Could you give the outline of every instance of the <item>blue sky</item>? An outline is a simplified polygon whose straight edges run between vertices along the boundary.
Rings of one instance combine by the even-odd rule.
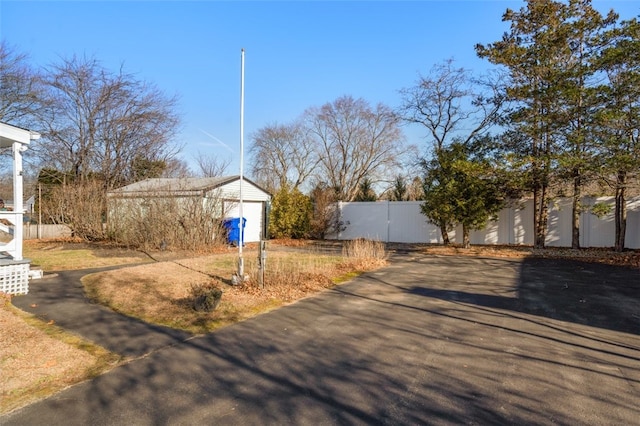
[[[489,63],[475,57],[474,44],[497,41],[508,27],[500,19],[506,8],[518,9],[525,4],[521,1],[312,1],[66,1],[0,1],[0,36],[19,51],[28,54],[34,66],[47,66],[61,57],[84,55],[98,59],[108,69],[116,71],[122,66],[141,80],[152,82],[167,94],[179,96],[183,127],[177,142],[184,145],[183,158],[190,164],[197,152],[232,160],[229,174],[238,173],[240,154],[240,51],[245,48],[245,154],[256,129],[275,123],[288,123],[302,114],[305,109],[333,101],[343,95],[366,99],[372,106],[380,102],[394,108],[399,102],[398,90],[413,85],[420,73],[426,74],[433,65],[449,58],[455,59],[457,64],[478,72],[490,67]],[[594,6],[604,13],[613,7],[625,19],[640,14],[640,0],[593,0]],[[407,130],[408,141],[420,145],[421,132],[416,128]]]

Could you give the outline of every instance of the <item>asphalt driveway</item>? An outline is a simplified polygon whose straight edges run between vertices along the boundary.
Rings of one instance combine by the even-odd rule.
[[[137,338],[150,352],[89,382],[77,385],[52,397],[0,418],[0,425],[180,425],[204,424],[245,425],[282,424],[307,425],[360,424],[555,424],[577,425],[640,424],[640,270],[555,260],[509,260],[408,254],[396,256],[391,265],[316,296],[211,334],[189,338],[159,328],[149,329],[147,339]],[[106,313],[92,325],[106,340],[112,320]],[[45,284],[33,283],[29,297],[37,298]]]

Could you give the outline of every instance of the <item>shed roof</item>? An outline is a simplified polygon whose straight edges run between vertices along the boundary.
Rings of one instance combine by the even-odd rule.
[[[215,189],[240,179],[240,175],[233,175],[235,176],[195,178],[159,178],[147,179],[110,191],[108,195],[115,196],[128,196],[141,195],[147,193],[159,193],[187,195],[195,195],[199,193],[204,193]],[[268,192],[250,180],[243,177],[243,180],[259,189],[267,194]]]

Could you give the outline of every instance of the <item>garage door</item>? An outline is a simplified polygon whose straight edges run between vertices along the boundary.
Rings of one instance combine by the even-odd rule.
[[[256,242],[260,241],[262,226],[263,204],[262,202],[255,202],[243,201],[243,215],[246,219],[246,222],[244,232],[244,242]],[[235,218],[239,217],[239,206],[237,202],[225,204],[229,210],[227,212],[227,218]]]

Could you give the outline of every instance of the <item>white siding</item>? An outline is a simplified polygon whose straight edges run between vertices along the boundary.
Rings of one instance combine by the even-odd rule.
[[[270,195],[264,191],[243,179],[242,191],[243,200],[250,201],[267,201],[270,199]],[[240,185],[240,180],[236,180],[220,187],[221,192],[224,199],[239,199]]]
[[[257,242],[261,240],[264,223],[264,206],[266,202],[270,200],[270,195],[264,191],[243,179],[242,191],[243,203],[243,215],[246,220],[243,238],[245,242]],[[239,202],[240,180],[238,179],[216,189],[216,196],[221,197],[224,201],[224,215],[228,218],[235,218],[239,217]]]

